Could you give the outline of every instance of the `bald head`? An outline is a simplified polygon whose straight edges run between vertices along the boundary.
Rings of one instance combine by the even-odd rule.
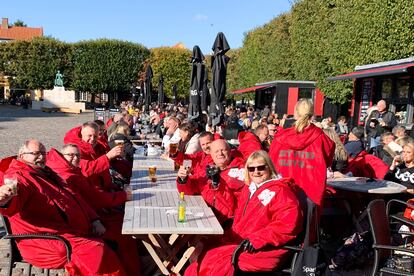
[[[377,106],[377,110],[381,113],[386,111],[387,107],[387,105],[385,101],[384,100],[380,100],[379,102],[378,100]]]
[[[210,153],[214,163],[218,167],[223,170],[224,169],[229,165],[231,161],[230,152],[230,147],[228,143],[224,140],[223,139],[219,139],[212,142],[210,146]]]
[[[39,140],[32,139],[28,140],[20,147],[18,155],[18,159],[32,167],[36,168],[38,167],[43,168],[45,167],[46,157],[45,159],[46,154],[46,150],[43,144],[38,141]]]

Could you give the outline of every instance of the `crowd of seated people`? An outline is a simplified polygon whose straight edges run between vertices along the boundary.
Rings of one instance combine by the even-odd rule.
[[[18,156],[2,159],[0,176],[16,175],[18,179],[18,197],[6,185],[0,186],[0,213],[9,217],[14,233],[30,233],[45,232],[62,235],[73,245],[72,263],[65,263],[62,245],[48,241],[19,241],[18,246],[24,258],[34,264],[42,267],[65,268],[74,275],[140,275],[140,264],[136,241],[121,234],[124,202],[131,200],[131,195],[123,189],[130,181],[134,151],[132,139],[146,139],[148,130],[157,133],[167,153],[170,143],[178,143],[178,152],[163,156],[172,159],[179,165],[176,182],[177,190],[188,195],[200,194],[212,209],[225,230],[225,235],[217,240],[212,239],[198,260],[188,267],[186,275],[227,275],[233,273],[230,258],[236,246],[243,242],[246,250],[239,258],[239,267],[246,271],[270,271],[281,265],[286,258],[285,251],[275,248],[294,239],[303,228],[303,211],[300,206],[307,196],[321,209],[324,205],[324,196],[329,169],[335,172],[329,177],[351,176],[391,180],[406,185],[410,194],[414,188],[411,178],[414,152],[414,143],[400,126],[392,128],[385,122],[381,122],[368,135],[367,128],[357,126],[348,131],[346,118],[340,117],[336,126],[331,118],[319,123],[314,120],[312,100],[300,99],[295,105],[293,118],[284,115],[282,121],[271,109],[260,112],[251,108],[227,108],[221,124],[217,126],[188,120],[186,108],[174,106],[167,109],[155,106],[149,115],[129,108],[114,115],[106,125],[103,121],[88,122],[67,131],[60,151],[52,148],[48,152],[38,140],[28,140],[19,151]],[[380,139],[380,145],[367,144],[367,139]],[[48,219],[43,218],[42,209],[47,209]],[[100,248],[94,254],[93,247]]]

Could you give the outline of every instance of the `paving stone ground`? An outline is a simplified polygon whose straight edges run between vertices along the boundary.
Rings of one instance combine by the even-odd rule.
[[[88,110],[80,114],[68,114],[56,112],[48,113],[42,112],[38,110],[24,109],[15,106],[5,105],[0,105],[0,158],[16,154],[21,144],[26,140],[30,138],[35,138],[43,142],[47,149],[54,147],[60,148],[62,146],[64,134],[70,129],[88,120],[93,120],[93,111]]]
[[[68,130],[89,120],[93,120],[93,111],[87,111],[81,114],[67,114],[55,112],[49,113],[45,113],[37,110],[23,109],[20,107],[0,104],[0,159],[12,155],[16,155],[19,148],[22,143],[29,138],[35,138],[41,141],[47,148],[54,147],[59,149],[63,143],[63,137]],[[8,260],[8,240],[0,240],[0,276],[7,275],[6,265]],[[27,267],[23,264],[19,263],[13,271],[13,275],[28,275]],[[43,275],[42,270],[33,268],[30,275]],[[63,275],[62,271],[58,272],[54,271],[49,275]]]

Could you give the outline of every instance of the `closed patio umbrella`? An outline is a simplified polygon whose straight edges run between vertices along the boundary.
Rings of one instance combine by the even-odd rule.
[[[204,91],[205,79],[207,78],[205,70],[205,66],[203,62],[205,58],[201,51],[198,45],[194,46],[191,60],[192,66],[191,74],[190,79],[190,86],[189,109],[189,119],[194,120],[198,119],[200,116],[202,111],[201,107],[201,97]]]
[[[158,106],[161,107],[164,105],[165,98],[164,89],[163,85],[164,85],[163,75],[161,73],[159,77],[158,88]]]
[[[224,112],[224,108],[223,103],[225,99],[226,87],[226,81],[227,65],[229,58],[225,54],[230,48],[226,39],[223,33],[219,32],[216,37],[215,41],[212,48],[213,52],[212,61],[212,70],[211,93],[210,114],[212,125],[215,126],[219,125],[221,123]]]
[[[152,82],[153,73],[152,69],[150,65],[148,65],[146,70],[145,85],[144,84],[145,92],[145,102],[144,100],[145,107],[144,111],[147,112],[149,111],[149,106],[151,103],[152,85],[151,80]]]

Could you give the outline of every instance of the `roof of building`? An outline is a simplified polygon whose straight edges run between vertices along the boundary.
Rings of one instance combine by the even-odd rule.
[[[0,26],[0,40],[30,40],[35,37],[39,37],[43,36],[43,29],[42,27],[38,28],[27,27],[17,26],[8,26],[8,21],[7,17],[2,19],[2,23]]]
[[[339,80],[362,78],[381,76],[408,72],[409,69],[414,67],[414,57],[410,57],[403,59],[395,60],[370,64],[366,65],[356,66],[354,72],[347,73],[328,78],[328,80],[334,81]]]

